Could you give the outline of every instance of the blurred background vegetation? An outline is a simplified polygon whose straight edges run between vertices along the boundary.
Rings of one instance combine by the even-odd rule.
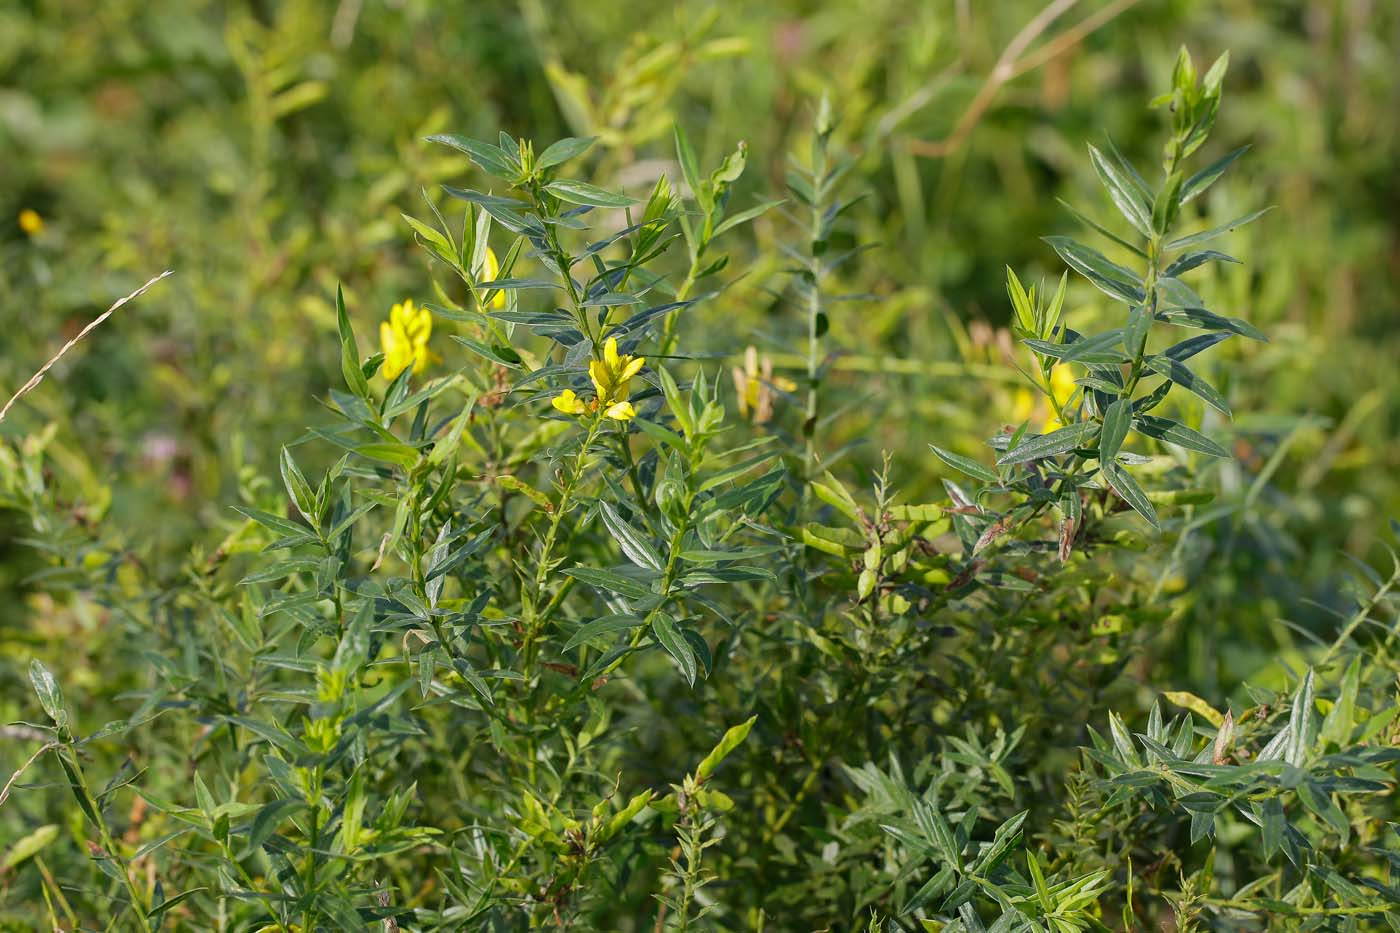
[[[1156,165],[1159,116],[1144,108],[1183,43],[1205,62],[1228,48],[1232,64],[1213,148],[1252,144],[1252,157],[1201,200],[1202,221],[1220,221],[1272,203],[1276,209],[1227,243],[1248,265],[1222,268],[1199,286],[1216,307],[1261,326],[1273,342],[1232,341],[1217,354],[1245,376],[1224,387],[1243,416],[1232,425],[1207,420],[1208,433],[1233,439],[1238,462],[1219,467],[1221,494],[1180,540],[1162,590],[1180,594],[1130,675],[1218,699],[1290,652],[1296,638],[1351,598],[1348,555],[1376,562],[1387,518],[1400,513],[1400,171],[1400,11],[1388,0],[1062,0],[1040,30],[1041,0],[712,3],[372,0],[203,2],[195,0],[8,0],[0,8],[0,389],[7,398],[59,345],[120,296],[167,267],[177,273],[84,341],[0,427],[0,435],[45,444],[62,508],[43,530],[0,508],[0,656],[62,658],[60,677],[76,689],[95,687],[118,647],[100,605],[45,596],[54,572],[24,539],[71,551],[69,568],[176,581],[192,552],[216,548],[239,491],[271,475],[278,448],[321,419],[318,400],[338,369],[332,294],[341,281],[362,335],[403,297],[431,298],[431,277],[399,212],[424,216],[421,190],[463,176],[467,163],[421,141],[429,133],[599,136],[593,179],[637,194],[674,167],[670,127],[682,123],[708,166],[745,140],[750,163],[732,203],[741,209],[780,192],[787,158],[825,92],[841,116],[837,139],[854,160],[856,239],[871,247],[845,271],[845,288],[866,297],[832,320],[843,400],[832,435],[857,441],[844,468],[868,479],[886,448],[910,502],[936,496],[947,469],[927,452],[927,440],[968,454],[1017,413],[1016,373],[997,329],[1006,323],[1005,264],[1029,280],[1058,276],[1062,265],[1040,238],[1075,226],[1057,198],[1108,213],[1082,145],[1113,138],[1142,167]],[[796,316],[781,317],[783,218],[771,211],[731,249],[730,286],[684,322],[685,347],[728,369],[752,343],[784,369]],[[20,663],[0,662],[0,720],[16,719],[27,694]],[[1071,283],[1070,314],[1093,315],[1101,300],[1087,284]]]

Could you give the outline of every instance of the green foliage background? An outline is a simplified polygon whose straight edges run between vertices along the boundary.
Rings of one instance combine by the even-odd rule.
[[[935,501],[954,472],[927,451],[928,442],[971,456],[1013,415],[1019,378],[986,326],[1006,327],[1005,266],[1029,281],[1055,281],[1063,264],[1040,238],[1075,226],[1057,199],[1109,213],[1083,146],[1110,138],[1138,165],[1157,162],[1160,116],[1146,108],[1183,43],[1204,62],[1229,49],[1232,68],[1212,155],[1247,141],[1252,152],[1203,201],[1215,222],[1272,204],[1273,211],[1229,241],[1247,265],[1205,269],[1196,286],[1212,303],[1268,332],[1269,344],[1230,341],[1208,371],[1236,408],[1234,423],[1205,422],[1237,457],[1215,470],[1216,501],[1162,561],[1155,602],[1123,607],[1087,598],[1097,614],[1124,616],[1123,662],[1094,687],[1096,704],[1140,720],[1162,690],[1192,691],[1220,709],[1250,705],[1245,684],[1282,691],[1309,661],[1309,632],[1331,643],[1337,623],[1375,588],[1358,564],[1383,568],[1388,517],[1399,514],[1400,282],[1400,12],[1390,3],[1143,0],[1042,65],[1007,82],[959,144],[932,158],[911,142],[953,135],[1006,44],[1043,6],[1037,3],[606,3],[256,2],[22,0],[0,5],[0,389],[6,398],[66,338],[124,293],[167,267],[177,273],[81,343],[0,428],[16,444],[46,429],[54,495],[47,554],[22,541],[34,532],[22,506],[0,511],[0,720],[34,719],[26,661],[38,656],[56,673],[87,730],[126,713],[151,663],[88,579],[174,588],[237,527],[230,504],[273,494],[279,449],[325,419],[325,386],[339,383],[334,295],[339,282],[361,338],[402,298],[434,299],[422,253],[400,215],[427,216],[420,190],[461,183],[469,160],[422,139],[446,130],[492,140],[499,129],[539,141],[597,135],[589,179],[642,197],[662,170],[676,176],[671,129],[683,125],[707,167],[745,140],[750,164],[730,199],[735,211],[781,193],[789,153],[806,146],[818,98],[827,93],[840,117],[832,145],[856,160],[846,186],[860,196],[839,236],[870,247],[841,270],[841,287],[865,300],[831,316],[831,342],[844,351],[829,380],[831,448],[858,441],[836,468],[851,487],[869,488],[887,453],[904,502]],[[726,371],[754,343],[790,374],[803,323],[783,310],[788,267],[776,245],[791,234],[773,213],[732,235],[726,292],[681,317],[683,350]],[[705,698],[674,682],[651,696],[656,708],[694,711],[692,725],[643,735],[631,755],[692,765],[727,725],[694,704],[739,711],[738,698]],[[1015,701],[1044,703],[1030,727],[1067,763],[1086,734],[1058,735],[1053,719],[1075,704],[1057,693],[1054,653],[1011,670],[1031,683]],[[61,787],[15,797],[0,810],[0,849],[63,812]],[[142,764],[168,797],[187,797],[179,749]],[[882,738],[911,771],[935,746],[923,735]],[[29,889],[14,874],[0,879],[0,908],[21,919]],[[1111,306],[1083,280],[1071,282],[1069,304],[1080,314]],[[783,867],[768,866],[797,910],[806,892]],[[29,749],[0,743],[0,774],[19,768]],[[994,709],[1017,693],[985,700],[981,725],[1015,727]],[[302,468],[319,476],[334,453],[307,445]],[[1046,35],[1051,37],[1104,6],[1085,2]],[[445,323],[433,346],[440,355],[460,354]],[[29,208],[45,222],[32,236],[13,219]]]

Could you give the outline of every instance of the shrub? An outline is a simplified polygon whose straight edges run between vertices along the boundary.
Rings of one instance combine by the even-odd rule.
[[[1217,484],[1210,462],[1230,457],[1197,413],[1231,411],[1196,357],[1226,340],[1265,338],[1250,322],[1213,312],[1184,279],[1203,265],[1237,261],[1207,244],[1261,213],[1193,233],[1193,203],[1244,151],[1198,165],[1222,96],[1224,58],[1200,77],[1184,52],[1158,105],[1169,117],[1160,178],[1150,183],[1110,143],[1088,155],[1122,221],[1082,219],[1103,247],[1048,237],[1064,263],[1114,302],[1106,316],[1071,308],[1068,285],[1006,282],[1032,410],[990,430],[992,455],[956,451],[935,429],[929,457],[959,475],[935,501],[906,500],[894,466],[861,477],[834,436],[833,319],[861,311],[842,274],[866,249],[848,223],[850,161],[834,142],[835,114],[823,101],[779,200],[732,204],[749,152],[741,144],[708,172],[680,129],[673,138],[680,171],[638,200],[572,177],[592,142],[430,137],[474,162],[476,188],[446,186],[409,225],[432,264],[431,300],[402,301],[379,327],[380,351],[363,356],[368,318],[336,295],[341,382],[326,394],[326,422],[280,450],[280,487],[244,476],[235,522],[217,548],[192,554],[179,588],[146,590],[115,568],[93,587],[142,647],[150,670],[126,674],[127,719],[82,732],[55,675],[36,660],[29,674],[46,722],[16,727],[36,748],[4,793],[37,794],[19,775],[46,768],[76,802],[61,818],[91,856],[53,873],[41,858],[66,827],[48,822],[11,843],[5,858],[23,902],[60,925],[268,930],[465,928],[1082,930],[1398,928],[1393,787],[1397,749],[1392,578],[1381,580],[1283,691],[1257,688],[1239,714],[1177,690],[1135,723],[1124,673],[1185,597],[1174,579],[1180,550]],[[775,299],[777,339],[729,373],[687,347],[687,334],[727,320],[728,233],[763,216],[784,222],[788,287]],[[6,498],[60,554],[62,530],[46,523],[42,443],[2,449]],[[783,376],[772,356],[798,360]]]

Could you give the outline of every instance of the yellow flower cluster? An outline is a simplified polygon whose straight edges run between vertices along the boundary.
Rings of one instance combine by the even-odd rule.
[[[382,373],[389,380],[395,379],[405,370],[411,367],[414,373],[421,373],[429,361],[428,341],[432,331],[432,317],[427,308],[416,308],[410,298],[401,303],[392,306],[389,320],[380,324],[381,347],[384,354]]]
[[[596,399],[587,404],[571,389],[566,389],[552,400],[553,408],[567,414],[580,415],[590,410],[602,410],[605,417],[624,422],[631,420],[637,414],[628,399],[631,379],[644,367],[645,358],[618,353],[616,338],[609,338],[604,345],[603,359],[590,361],[589,374],[596,392]]]
[[[37,236],[43,230],[44,222],[41,216],[34,209],[26,208],[18,214],[18,225],[25,234],[31,237]]]
[[[432,317],[427,308],[416,308],[411,298],[401,303],[392,305],[389,320],[380,324],[381,348],[385,358],[380,372],[391,382],[410,366],[415,374],[421,373],[433,357],[427,347],[432,329]],[[479,285],[494,281],[500,277],[500,263],[494,251],[488,247],[485,254],[485,262]],[[507,304],[505,291],[497,291],[487,304],[492,309],[504,309]]]

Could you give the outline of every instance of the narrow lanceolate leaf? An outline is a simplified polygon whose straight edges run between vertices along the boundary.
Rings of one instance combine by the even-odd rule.
[[[456,134],[438,134],[427,137],[427,141],[446,145],[467,154],[479,167],[491,174],[504,179],[511,179],[517,174],[503,150],[494,145],[468,137]]]
[[[1130,361],[1131,357],[1123,348],[1123,329],[1115,328],[1109,331],[1089,337],[1081,337],[1069,343],[1060,344],[1036,339],[1024,340],[1025,345],[1041,355],[1067,362],[1079,362],[1089,365],[1111,366]]]
[[[1187,180],[1183,186],[1180,197],[1183,205],[1202,193],[1221,177],[1231,164],[1248,150],[1250,146],[1244,145],[1201,170]]]
[[[1109,193],[1114,204],[1136,229],[1145,236],[1150,235],[1150,208],[1132,184],[1130,178],[1096,148],[1090,144],[1089,149],[1091,161],[1101,181]]]
[[[1221,394],[1212,386],[1197,376],[1183,364],[1174,359],[1161,355],[1148,358],[1145,362],[1149,368],[1196,395],[1228,417],[1232,414],[1229,405]]]
[[[998,473],[970,458],[959,455],[930,444],[930,448],[941,461],[965,474],[989,484],[997,484],[999,480]]]
[[[563,570],[563,573],[589,585],[630,598],[639,599],[652,595],[650,587],[644,582],[611,570],[585,567],[576,567]]]
[[[1163,247],[1168,251],[1173,251],[1208,241],[1216,237],[1232,231],[1249,223],[1268,212],[1273,207],[1267,207],[1248,214],[1216,227],[1170,241]]]
[[[362,399],[369,399],[369,386],[360,364],[357,347],[343,298],[343,289],[338,285],[336,299],[337,321],[342,350],[341,361],[342,375],[350,391]]]
[[[698,671],[697,661],[693,649],[671,619],[664,613],[658,612],[653,616],[652,631],[657,641],[678,666],[690,685],[694,685]]]
[[[536,168],[541,170],[558,165],[584,154],[594,143],[595,137],[578,138],[573,136],[558,141],[550,145],[536,160]]]
[[[706,196],[698,165],[698,160],[686,134],[678,123],[674,128],[674,138],[677,154],[686,183],[697,202],[705,212],[709,212],[710,204]]]
[[[1284,761],[1296,767],[1301,766],[1312,746],[1314,736],[1312,710],[1315,698],[1315,685],[1313,669],[1309,668],[1295,693],[1289,721],[1289,736],[1284,754]]]
[[[1117,463],[1112,461],[1102,463],[1102,475],[1116,493],[1156,529],[1161,530],[1155,510],[1142,489],[1123,467]]]
[[[617,541],[624,554],[637,566],[659,572],[663,570],[664,563],[645,536],[619,515],[611,503],[603,502],[600,506],[600,513],[609,531]]]
[[[1100,461],[1107,462],[1113,460],[1118,454],[1131,426],[1133,409],[1131,399],[1120,398],[1112,403],[1104,414],[1103,425],[1100,436],[1099,449]]]
[[[1123,344],[1128,353],[1135,358],[1143,352],[1153,319],[1152,315],[1144,305],[1132,309],[1129,315],[1128,322],[1124,328]]]
[[[560,179],[546,185],[546,190],[560,199],[567,202],[582,205],[609,208],[619,208],[626,207],[639,203],[636,199],[609,191],[584,182]]]
[[[584,643],[614,635],[619,632],[630,630],[642,624],[643,620],[634,615],[626,614],[616,614],[597,618],[581,626],[571,637],[565,645],[563,650],[568,651]]]
[[[1223,252],[1216,250],[1201,250],[1187,253],[1181,256],[1170,264],[1163,273],[1165,276],[1177,277],[1208,262],[1213,261],[1239,264],[1239,260]]]
[[[1179,326],[1215,331],[1226,331],[1259,341],[1267,342],[1269,337],[1260,330],[1242,319],[1225,317],[1198,307],[1172,307],[1158,310],[1156,314],[1157,319]]]
[[[289,449],[284,446],[281,451],[280,469],[285,489],[299,512],[306,521],[314,526],[318,524],[319,518],[315,502],[315,493],[297,465]]]
[[[1144,296],[1135,273],[1113,262],[1097,251],[1066,237],[1046,237],[1045,241],[1051,245],[1066,263],[1111,297],[1132,304],[1141,304]]]
[[[1173,420],[1149,415],[1140,415],[1134,421],[1136,429],[1141,433],[1175,446],[1220,458],[1229,458],[1229,453],[1225,448],[1199,432]]]
[[[1213,332],[1206,334],[1198,335],[1176,344],[1164,351],[1163,355],[1182,362],[1233,336],[1228,332]]]
[[[700,762],[694,773],[695,780],[704,782],[725,758],[746,739],[758,716],[754,715],[744,722],[734,726],[727,730],[713,750]]]
[[[30,680],[42,707],[50,719],[61,725],[66,725],[67,715],[61,690],[55,677],[38,659],[32,659],[29,668]]]
[[[1060,429],[1049,434],[1035,436],[1021,443],[998,459],[999,465],[1025,462],[1061,454],[1083,445],[1099,428],[1094,422],[1080,422]]]
[[[1062,199],[1057,198],[1057,201],[1077,219],[1114,243],[1134,253],[1144,260],[1148,257],[1140,247],[1117,235],[1090,217],[1084,214]]]

